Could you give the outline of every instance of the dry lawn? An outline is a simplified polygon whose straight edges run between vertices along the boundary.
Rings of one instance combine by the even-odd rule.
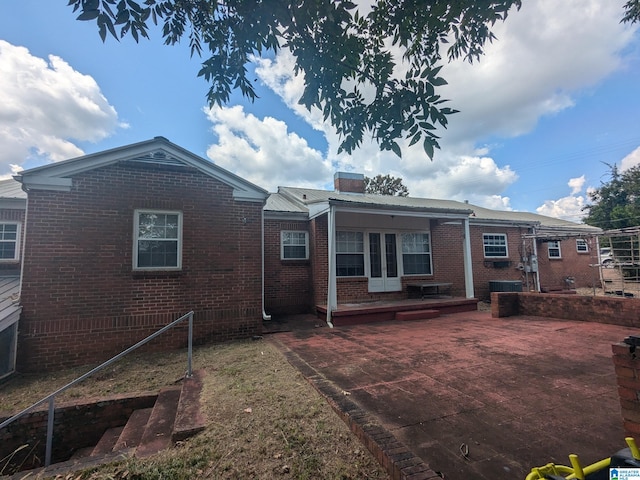
[[[201,347],[194,350],[194,368],[206,370],[201,403],[209,421],[205,431],[171,449],[145,460],[132,458],[118,464],[105,465],[97,469],[55,477],[61,479],[185,479],[199,478],[232,479],[387,479],[387,474],[338,417],[326,402],[286,360],[277,348],[267,341],[259,340]],[[186,368],[186,351],[161,354],[136,354],[115,364],[66,393],[60,400],[82,397],[97,397],[117,393],[153,390],[179,381]],[[0,411],[17,412],[88,370],[84,368],[57,372],[47,375],[20,375],[0,386]]]

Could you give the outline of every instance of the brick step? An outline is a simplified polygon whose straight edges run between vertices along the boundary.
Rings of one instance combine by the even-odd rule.
[[[160,390],[158,397],[150,415],[136,451],[136,456],[141,457],[147,457],[171,446],[172,442],[172,433],[182,389],[181,387],[167,387]]]
[[[400,311],[395,313],[395,320],[401,321],[414,320],[424,320],[439,317],[440,315],[440,310],[426,309],[424,310]]]
[[[204,370],[195,370],[190,378],[184,378],[172,434],[172,442],[182,441],[196,434],[205,429],[206,421],[200,409],[200,396],[202,389],[204,374]]]
[[[145,409],[134,410],[131,415],[113,448],[114,452],[125,449],[137,447],[140,443],[153,408],[147,408]]]
[[[92,456],[101,455],[113,452],[115,445],[123,431],[125,427],[123,426],[111,428],[106,430],[102,436],[99,441],[92,450],[90,454]]]

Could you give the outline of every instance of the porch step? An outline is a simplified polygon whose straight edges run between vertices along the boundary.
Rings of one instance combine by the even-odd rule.
[[[435,318],[440,316],[440,311],[432,309],[426,309],[424,310],[400,311],[395,313],[395,320],[401,321],[414,320],[423,320]]]

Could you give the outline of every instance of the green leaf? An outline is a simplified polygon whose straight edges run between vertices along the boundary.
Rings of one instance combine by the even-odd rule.
[[[96,19],[99,15],[100,14],[99,10],[95,9],[91,9],[89,10],[84,10],[82,14],[80,14],[77,18],[77,20],[86,21],[92,20]]]

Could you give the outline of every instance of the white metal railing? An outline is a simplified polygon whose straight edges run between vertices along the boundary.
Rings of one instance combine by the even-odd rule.
[[[184,315],[115,356],[96,367],[62,387],[15,415],[0,423],[0,430],[12,423],[42,404],[48,402],[47,432],[45,458],[45,467],[48,467],[51,463],[52,441],[55,410],[55,397],[61,393],[81,382],[90,376],[108,366],[172,328],[177,324],[188,318],[189,319],[188,336],[187,368],[186,377],[192,377],[192,349],[193,327],[193,318],[194,312],[191,311]]]

